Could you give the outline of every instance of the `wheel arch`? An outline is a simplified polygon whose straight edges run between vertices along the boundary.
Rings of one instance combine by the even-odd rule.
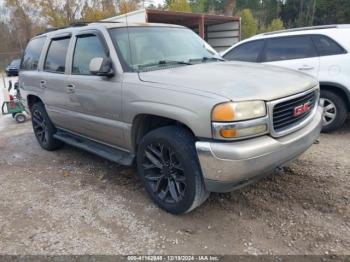
[[[332,82],[320,82],[320,89],[323,90],[327,90],[335,93],[342,97],[345,101],[347,106],[348,111],[350,112],[350,91],[344,86],[340,84]]]
[[[131,138],[132,148],[136,153],[139,143],[144,136],[151,131],[161,127],[167,126],[171,125],[180,126],[190,131],[195,138],[195,135],[193,131],[189,126],[178,120],[170,118],[152,114],[140,114],[135,116],[132,122]]]
[[[42,99],[38,96],[37,95],[29,94],[27,97],[27,104],[30,111],[31,111],[33,105],[38,102],[42,102],[43,103]]]

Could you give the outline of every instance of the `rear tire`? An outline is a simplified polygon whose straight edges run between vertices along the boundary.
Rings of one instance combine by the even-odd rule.
[[[137,164],[138,172],[148,193],[153,201],[160,207],[166,211],[173,214],[182,214],[190,211],[202,204],[208,198],[209,193],[205,188],[201,171],[195,147],[195,141],[193,135],[187,130],[183,128],[175,126],[167,126],[149,132],[141,141],[137,153]]]
[[[33,105],[31,109],[32,119],[33,130],[38,142],[42,148],[46,150],[51,151],[61,148],[65,144],[58,140],[53,137],[57,130],[54,126],[49,117],[47,113],[44,105],[41,101]]]
[[[321,90],[321,105],[323,106],[324,110],[323,121],[323,125],[322,132],[328,133],[336,130],[343,126],[344,123],[347,117],[348,112],[346,103],[345,102],[339,95],[331,91],[327,90]]]

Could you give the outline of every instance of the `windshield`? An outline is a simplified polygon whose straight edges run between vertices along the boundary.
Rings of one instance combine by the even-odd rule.
[[[220,60],[222,59],[213,48],[212,48],[196,34],[189,29],[174,27],[153,27],[141,27],[115,28],[110,30],[110,34],[117,50],[118,54],[122,61],[123,67],[127,67],[128,71],[134,71],[149,70],[163,68],[169,65],[173,66],[175,65],[182,66],[191,64],[195,62],[204,62]]]
[[[19,59],[15,60],[13,60],[10,64],[10,66],[15,67],[19,67],[20,63],[21,60]]]

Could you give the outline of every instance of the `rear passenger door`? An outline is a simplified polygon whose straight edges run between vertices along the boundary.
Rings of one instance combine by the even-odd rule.
[[[108,46],[102,33],[96,30],[85,30],[75,35],[74,40],[74,46],[70,55],[71,59],[70,64],[70,73],[67,84],[68,96],[68,107],[74,119],[71,128],[76,132],[94,140],[114,146],[123,146],[123,129],[124,125],[121,119],[121,87],[122,89],[121,75],[116,74],[112,77],[100,76],[92,75],[89,70],[89,65],[91,60],[96,57],[105,58],[110,57],[110,52]]]
[[[66,80],[67,77],[66,72],[67,53],[71,38],[70,33],[65,33],[52,37],[50,40],[43,66],[43,71],[41,72],[40,87],[44,92],[44,97],[43,95],[45,106],[50,118],[57,127],[66,128],[70,128],[72,119],[67,107]]]
[[[284,67],[300,71],[310,75],[314,77],[318,78],[319,66],[319,58],[314,45],[312,41],[311,36],[307,35],[295,36],[279,37],[266,39],[266,44],[262,56],[262,62],[268,64]]]
[[[33,93],[41,97],[44,90],[40,88],[41,73],[38,69],[39,62],[42,55],[42,51],[44,47],[47,37],[45,36],[41,36],[33,39],[29,42],[22,57],[19,74],[19,86],[22,90],[22,95],[24,99],[27,99],[26,92]]]

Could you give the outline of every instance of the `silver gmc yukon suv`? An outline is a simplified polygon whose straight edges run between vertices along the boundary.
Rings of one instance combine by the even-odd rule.
[[[322,111],[319,106],[319,85],[315,79],[305,74],[277,67],[249,63],[224,61],[211,47],[192,31],[180,26],[156,24],[130,24],[97,22],[53,31],[37,36],[30,41],[22,58],[19,82],[22,94],[32,115],[34,133],[41,147],[49,151],[58,149],[65,143],[78,147],[124,165],[136,164],[139,175],[147,191],[156,204],[167,211],[176,214],[188,212],[203,203],[211,192],[228,192],[255,181],[296,158],[311,146],[318,137],[321,129]]]

